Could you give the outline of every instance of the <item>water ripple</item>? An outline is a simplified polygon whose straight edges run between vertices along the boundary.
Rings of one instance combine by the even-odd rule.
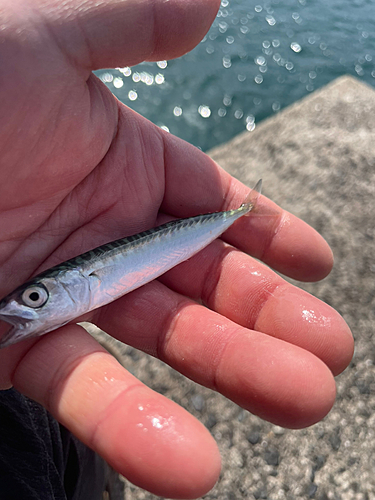
[[[127,67],[97,71],[99,77],[119,99],[163,128],[191,142],[204,150],[226,141],[243,130],[252,131],[258,122],[339,76],[349,73],[375,86],[375,37],[372,23],[375,16],[375,4],[369,1],[355,2],[348,0],[314,0],[270,0],[258,3],[247,0],[222,0],[219,12],[208,34],[192,52],[176,60],[142,64],[132,68]]]

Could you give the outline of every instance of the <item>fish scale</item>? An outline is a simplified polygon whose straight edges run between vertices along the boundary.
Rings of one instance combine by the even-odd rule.
[[[54,330],[92,310],[107,304],[151,281],[197,253],[218,237],[238,219],[254,209],[260,193],[261,182],[260,180],[238,209],[195,216],[185,219],[174,220],[152,229],[105,244],[66,261],[39,274],[16,289],[0,302],[0,319],[11,324],[12,328],[0,339],[0,348],[8,346],[25,339],[42,335]]]

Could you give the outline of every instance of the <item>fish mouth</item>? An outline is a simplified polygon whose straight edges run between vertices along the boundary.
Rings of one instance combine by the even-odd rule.
[[[7,347],[20,341],[28,337],[28,336],[24,331],[29,326],[29,322],[26,321],[18,316],[14,316],[2,315],[0,312],[0,320],[1,320],[11,325],[11,328],[4,334],[0,340],[0,349]]]
[[[4,335],[0,341],[0,349],[7,347],[16,343],[20,340],[20,333],[16,327],[12,326],[10,330]]]

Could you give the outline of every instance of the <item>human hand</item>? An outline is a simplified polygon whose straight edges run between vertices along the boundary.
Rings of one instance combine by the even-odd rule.
[[[103,67],[132,65],[141,61],[173,58],[191,49],[209,28],[220,2],[216,0],[191,0],[106,2],[44,1],[33,3],[3,2],[0,52],[2,63],[1,101],[4,118],[0,127],[1,160],[0,177],[0,230],[1,297],[34,274],[108,241],[152,227],[168,217],[183,217],[240,206],[248,190],[200,151],[156,127],[117,101],[91,71]],[[319,234],[262,196],[258,214],[241,219],[220,240],[154,282],[85,317],[115,337],[161,359],[194,380],[221,393],[261,417],[287,427],[303,427],[323,418],[333,403],[335,392],[333,375],[343,370],[351,359],[353,345],[350,331],[340,316],[328,306],[287,283],[248,253],[293,278],[310,281],[325,277],[332,265],[332,254]],[[221,463],[215,443],[204,427],[174,403],[148,389],[125,370],[79,326],[71,324],[47,335],[0,351],[0,388],[14,387],[42,404],[62,423],[133,482],[163,497],[198,497],[214,486]]]

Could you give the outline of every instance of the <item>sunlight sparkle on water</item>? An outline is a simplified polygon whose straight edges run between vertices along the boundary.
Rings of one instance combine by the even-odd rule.
[[[246,130],[250,132],[254,130],[256,126],[255,123],[255,119],[254,115],[251,114],[247,116],[245,122],[246,120]]]
[[[101,78],[102,82],[107,83],[108,83],[112,82],[114,77],[113,76],[113,75],[109,73],[106,73],[102,74],[100,78]]]
[[[173,114],[176,116],[181,116],[182,114],[182,108],[178,106],[175,106],[173,110]]]
[[[255,63],[260,66],[266,65],[267,64],[266,60],[264,56],[259,56],[255,59]]]
[[[321,1],[294,0],[288,3],[277,0],[250,3],[246,0],[221,0],[220,10],[210,30],[193,52],[172,61],[146,62],[131,68],[129,66],[100,70],[98,76],[118,98],[159,126],[168,127],[175,134],[205,150],[228,139],[242,130],[253,130],[256,123],[285,107],[293,101],[320,87],[339,74],[349,73],[374,85],[375,81],[375,63],[374,38],[371,34],[370,2],[359,0],[343,16],[342,12],[333,10],[329,3]],[[244,122],[248,114],[253,114],[257,120]],[[345,15],[351,22],[343,23]]]
[[[267,23],[271,26],[274,26],[276,24],[276,20],[273,16],[269,15],[267,15],[265,19],[266,19]]]
[[[152,85],[154,82],[154,76],[151,74],[144,72],[142,72],[141,75],[141,81],[147,85]]]
[[[227,95],[224,95],[223,102],[224,105],[228,107],[229,106],[232,104],[232,100],[231,96]]]
[[[141,79],[140,73],[136,72],[134,72],[132,76],[132,80],[136,83],[138,83]]]
[[[209,118],[211,114],[211,110],[210,110],[209,106],[205,105],[200,105],[198,109],[199,114],[204,118]]]
[[[160,73],[158,73],[155,77],[155,83],[159,85],[161,85],[165,80],[164,76]]]
[[[293,51],[297,53],[301,52],[302,48],[297,42],[292,42],[290,45],[290,47]]]
[[[256,127],[255,123],[247,123],[246,126],[246,130],[250,132],[252,132],[255,128]]]
[[[228,24],[225,22],[220,22],[219,25],[219,32],[223,34],[227,31],[228,27]]]
[[[293,20],[298,24],[299,24],[303,21],[302,20],[300,16],[297,12],[294,12],[292,15]]]
[[[231,62],[231,58],[228,56],[224,56],[222,62],[222,63],[225,69],[226,68],[230,68],[232,64]]]
[[[124,76],[129,77],[131,75],[132,71],[129,67],[122,67],[124,68],[117,67],[116,69],[124,75]]]
[[[123,87],[124,83],[122,79],[123,78],[117,77],[115,78],[114,78],[113,82],[113,86],[118,89],[122,87]]]

